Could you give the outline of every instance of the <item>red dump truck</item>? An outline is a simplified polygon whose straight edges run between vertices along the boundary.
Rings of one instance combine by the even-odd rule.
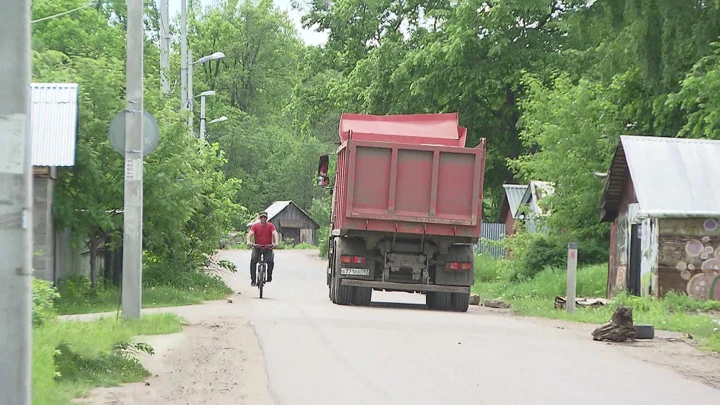
[[[400,291],[425,294],[427,307],[435,309],[464,312],[468,310],[470,289],[474,281],[474,246],[480,235],[485,153],[485,138],[474,148],[465,148],[467,129],[458,125],[458,115],[453,113],[382,116],[343,114],[340,122],[335,181],[332,189],[333,201],[329,239],[327,283],[331,302],[343,305],[370,305],[373,291]],[[326,188],[330,181],[328,175],[329,155],[322,155],[319,162],[318,183]]]

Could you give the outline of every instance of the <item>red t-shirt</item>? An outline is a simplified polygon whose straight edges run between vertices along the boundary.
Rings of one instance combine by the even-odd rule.
[[[266,222],[265,225],[258,223],[252,225],[251,230],[254,234],[254,243],[261,245],[271,245],[273,241],[272,238],[272,234],[276,229],[274,225],[270,222]]]

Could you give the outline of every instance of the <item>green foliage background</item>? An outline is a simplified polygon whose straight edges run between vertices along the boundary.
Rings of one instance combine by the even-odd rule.
[[[227,57],[195,66],[194,91],[215,90],[218,94],[207,99],[207,119],[227,115],[228,121],[207,126],[207,146],[187,136],[179,106],[179,44],[173,43],[170,96],[162,96],[159,86],[158,13],[154,2],[146,0],[145,107],[158,118],[162,134],[159,148],[146,159],[145,245],[149,268],[164,266],[180,273],[201,267],[233,227],[242,231],[247,219],[276,200],[292,200],[310,212],[325,228],[329,221],[329,193],[314,186],[317,156],[334,151],[340,112],[381,113],[459,112],[461,124],[469,128],[468,146],[475,146],[480,138],[487,138],[488,157],[485,187],[487,218],[496,219],[503,184],[543,180],[555,183],[556,194],[546,200],[553,214],[547,222],[551,235],[566,235],[601,251],[607,248],[608,225],[598,223],[597,205],[603,181],[592,173],[606,171],[620,134],[720,138],[720,118],[716,94],[720,91],[720,1],[604,0],[588,5],[585,0],[458,0],[338,0],[301,2],[304,26],[328,33],[328,41],[320,46],[304,45],[288,15],[268,0],[256,2],[225,0],[204,8],[199,1],[190,1],[189,44],[194,59],[220,49]],[[121,234],[122,158],[110,148],[107,136],[109,121],[124,107],[124,1],[108,0],[67,15],[33,24],[33,81],[76,81],[82,86],[77,166],[61,172],[56,211],[59,226],[69,228],[92,247],[109,238],[117,243]],[[41,18],[83,5],[83,0],[35,0],[32,18]]]

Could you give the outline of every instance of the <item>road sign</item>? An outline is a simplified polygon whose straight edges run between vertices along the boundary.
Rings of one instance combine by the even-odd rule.
[[[159,139],[159,127],[154,117],[148,111],[143,111],[143,148],[142,155],[143,157],[149,154],[157,147]],[[111,122],[109,136],[113,149],[125,157],[125,141],[126,137],[125,126],[126,120],[125,115],[125,111],[121,111]]]

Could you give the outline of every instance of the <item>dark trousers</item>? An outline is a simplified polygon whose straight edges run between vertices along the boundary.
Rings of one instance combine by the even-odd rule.
[[[268,264],[267,269],[267,281],[272,280],[272,274],[274,266],[274,255],[272,249],[267,249],[253,248],[251,259],[250,270],[251,279],[253,283],[256,282],[256,266],[260,259],[261,250],[264,250],[265,262]]]

